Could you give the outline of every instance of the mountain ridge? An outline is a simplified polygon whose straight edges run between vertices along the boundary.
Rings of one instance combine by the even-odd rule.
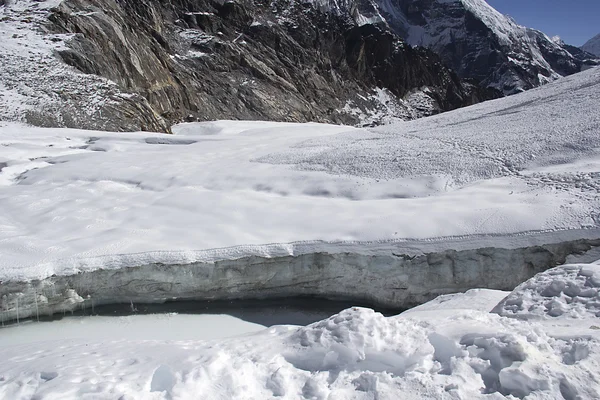
[[[396,119],[411,119],[453,109],[500,95],[458,78],[433,52],[405,45],[393,32],[371,24],[358,25],[344,17],[325,13],[297,2],[265,2],[246,0],[223,2],[219,0],[135,1],[101,1],[73,0],[36,2],[29,0],[4,5],[2,23],[9,28],[38,30],[37,40],[45,41],[45,54],[58,55],[62,61],[80,73],[76,80],[101,78],[115,84],[112,90],[119,93],[95,95],[70,85],[57,96],[55,84],[37,76],[33,65],[26,59],[16,65],[14,61],[32,48],[30,43],[7,34],[5,40],[15,42],[14,52],[5,55],[13,74],[0,77],[16,88],[14,96],[31,100],[34,91],[49,93],[50,100],[40,106],[36,101],[24,120],[37,125],[80,127],[95,129],[168,131],[171,124],[183,121],[226,119],[268,120],[300,122],[310,121],[357,125],[373,125]],[[98,105],[97,96],[112,103],[87,112],[91,105]],[[29,79],[10,81],[32,69]],[[66,73],[53,62],[52,71],[61,76]]]
[[[235,0],[118,1],[60,0],[21,0],[0,6],[1,39],[7,44],[0,54],[6,65],[0,76],[8,95],[0,97],[0,120],[21,120],[37,125],[116,130],[151,130],[169,132],[171,124],[183,121],[238,119],[302,122],[308,121],[367,126],[427,116],[531,88],[582,70],[589,57],[588,53],[558,44],[539,31],[521,27],[480,0],[298,0]]]
[[[581,48],[581,49],[585,51],[593,54],[599,57],[600,57],[600,32],[599,34],[587,41]]]
[[[339,13],[349,12],[356,21],[366,21],[387,26],[411,45],[427,47],[442,57],[443,61],[463,78],[472,78],[486,86],[494,87],[508,95],[541,85],[563,76],[582,71],[586,64],[596,64],[581,54],[570,54],[571,46],[556,43],[541,31],[519,25],[510,17],[500,13],[483,0],[345,0],[340,2],[331,0],[308,0],[320,7],[329,7]]]

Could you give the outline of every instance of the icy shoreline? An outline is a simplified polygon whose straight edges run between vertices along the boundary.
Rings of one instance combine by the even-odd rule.
[[[596,229],[509,236],[504,238],[486,237],[457,240],[374,243],[360,245],[356,243],[310,243],[291,245],[271,245],[271,252],[262,247],[263,254],[249,252],[241,256],[177,264],[156,262],[125,266],[114,257],[110,260],[116,265],[94,268],[90,260],[80,260],[81,265],[87,265],[87,270],[64,267],[62,275],[27,281],[11,280],[0,283],[0,310],[4,322],[118,303],[159,303],[169,301],[190,300],[264,299],[301,296],[308,296],[355,301],[386,308],[409,308],[426,302],[440,295],[480,288],[510,290],[540,272],[572,260],[575,255],[578,262],[588,262],[597,259],[597,254],[584,256],[589,250],[600,248],[600,234]]]

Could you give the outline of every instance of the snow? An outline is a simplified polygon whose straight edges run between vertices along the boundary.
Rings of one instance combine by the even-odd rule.
[[[354,307],[308,326],[276,326],[242,336],[212,340],[147,340],[92,336],[0,346],[0,397],[8,399],[57,398],[188,399],[199,395],[212,399],[374,399],[494,399],[511,398],[534,399],[591,399],[600,397],[600,330],[580,313],[552,315],[552,319],[564,323],[561,334],[552,334],[552,325],[536,316],[491,313],[493,300],[507,294],[495,291],[475,290],[465,294],[439,299],[409,312],[387,318],[369,309]],[[574,277],[574,270],[587,279],[596,275],[599,265],[590,264],[559,267],[537,276],[512,292],[496,309],[504,310],[506,303],[515,298],[527,298],[527,308],[543,309],[549,298],[561,299],[559,291],[545,293],[549,276],[556,282],[564,282],[571,290],[588,288],[588,281]],[[182,334],[173,329],[172,334],[175,339]],[[28,331],[23,326],[9,329]],[[174,316],[150,316],[169,319]],[[93,325],[97,317],[88,317]]]
[[[459,310],[463,309],[470,310],[475,310],[489,312],[502,300],[508,296],[510,292],[486,289],[472,289],[464,293],[458,293],[438,296],[437,298],[426,303],[412,308],[404,312],[403,315],[413,314],[418,313],[418,315],[426,315],[428,311],[437,314],[444,311],[451,310]]]
[[[508,235],[527,232],[566,230],[597,227],[599,172],[598,99],[599,69],[594,69],[527,93],[412,122],[404,122],[373,130],[326,125],[227,121],[179,125],[172,136],[148,133],[118,133],[36,128],[5,122],[0,127],[0,216],[0,280],[26,280],[101,268],[116,268],[156,262],[175,263],[237,258],[252,254],[293,254],[301,243],[361,243],[373,241],[396,241],[479,235]]]
[[[588,319],[593,321],[600,317],[600,265],[572,265],[558,270],[552,270],[539,274],[534,278],[521,285],[499,305],[495,311],[502,315],[527,319],[550,319],[558,317],[562,317],[581,320]]]
[[[136,315],[115,317],[111,316],[98,316],[68,317],[61,320],[49,322],[36,322],[30,321],[18,325],[14,325],[0,329],[0,350],[26,344],[33,344],[41,342],[61,342],[77,340],[98,341],[125,340],[133,341],[148,340],[211,340],[257,332],[265,329],[262,325],[245,321],[229,315],[191,315],[172,313],[164,314]]]
[[[7,122],[0,126],[0,242],[2,281],[38,278],[101,268],[119,268],[156,262],[177,263],[305,252],[327,245],[330,252],[402,243],[411,248],[444,244],[458,250],[472,240],[484,241],[479,246],[515,246],[561,229],[575,237],[584,233],[573,229],[597,227],[599,146],[597,106],[600,69],[593,69],[522,94],[433,117],[370,130],[315,124],[227,121],[175,126],[173,136],[148,133],[118,133],[36,128]],[[53,322],[30,322],[0,330],[0,399],[62,398],[183,399],[201,396],[212,399],[399,399],[510,399],[591,399],[600,397],[599,267],[598,263],[569,265],[541,273],[511,292],[479,289],[441,297],[399,315],[387,317],[368,309],[353,307],[311,325],[262,327],[249,319],[220,316],[170,314],[120,317],[75,317]]]

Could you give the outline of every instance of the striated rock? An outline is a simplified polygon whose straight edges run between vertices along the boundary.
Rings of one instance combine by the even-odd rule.
[[[307,3],[283,1],[268,2],[244,0],[224,2],[218,0],[136,1],[113,1],[66,0],[52,10],[49,18],[53,32],[74,34],[58,53],[66,63],[87,74],[98,75],[117,83],[120,89],[142,96],[159,116],[166,121],[232,119],[327,122],[364,125],[382,123],[382,117],[368,117],[393,113],[395,117],[409,119],[456,108],[499,96],[497,92],[482,89],[471,83],[463,82],[430,51],[410,47],[386,27],[371,24],[361,25],[345,16],[319,10]],[[381,89],[389,96],[382,101]],[[413,101],[417,92],[420,101]]]
[[[50,9],[58,4],[60,0],[33,1],[29,0],[9,1],[0,6],[0,40],[3,44],[0,49],[0,121],[20,121],[39,126],[81,128],[117,131],[143,130],[164,131],[170,130],[170,124],[157,114],[149,103],[143,96],[123,90],[116,83],[96,75],[87,75],[67,65],[56,56],[56,52],[66,50],[65,43],[71,36],[48,33],[47,25]]]
[[[393,1],[373,0],[307,0],[320,8],[339,15],[348,15],[361,24],[375,24],[386,27],[402,38],[410,45],[427,47],[440,56],[446,65],[456,71],[461,78],[470,78],[486,87],[493,87],[507,94],[511,94],[544,84],[561,76],[570,75],[597,63],[592,57],[583,56],[579,50],[563,43],[556,43],[540,31],[520,26],[509,17],[501,14],[482,0],[397,0]]]

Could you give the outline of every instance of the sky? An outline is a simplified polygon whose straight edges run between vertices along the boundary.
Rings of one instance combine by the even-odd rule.
[[[588,40],[600,33],[600,0],[485,0],[499,11],[512,17],[521,25],[537,29],[551,37],[557,35],[561,37],[566,43],[578,46],[582,45]]]

